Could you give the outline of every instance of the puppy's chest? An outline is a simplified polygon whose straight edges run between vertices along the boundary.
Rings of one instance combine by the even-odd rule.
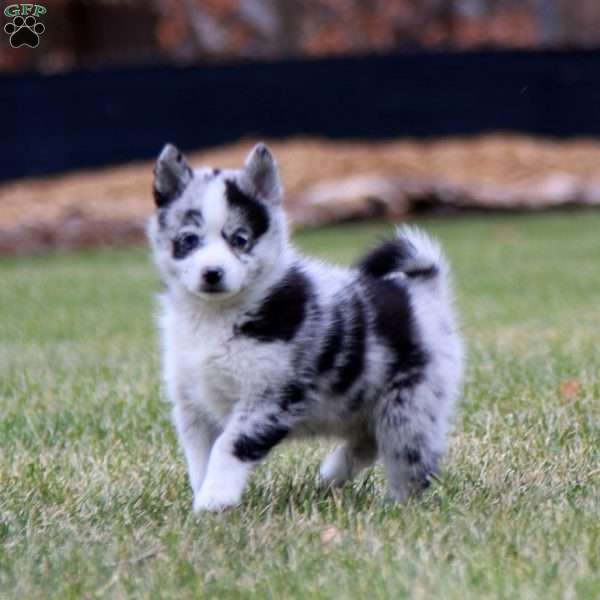
[[[195,401],[200,403],[218,418],[226,417],[231,411],[234,404],[240,400],[253,401],[286,372],[288,363],[287,351],[278,344],[261,342],[235,332],[232,323],[206,323],[192,331],[187,331],[184,340],[180,338],[177,352],[180,374],[186,379],[186,386]]]

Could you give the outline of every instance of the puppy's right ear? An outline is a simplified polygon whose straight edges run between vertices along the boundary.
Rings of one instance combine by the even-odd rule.
[[[193,173],[180,151],[174,146],[170,144],[166,144],[158,158],[154,170],[154,181],[153,190],[155,201],[157,208],[164,208],[181,195],[192,179]]]

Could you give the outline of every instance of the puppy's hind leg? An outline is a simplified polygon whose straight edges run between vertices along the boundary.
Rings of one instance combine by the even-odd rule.
[[[382,398],[377,415],[376,433],[379,452],[383,463],[389,498],[400,503],[410,495],[417,494],[429,486],[438,469],[438,462],[443,442],[443,432],[439,425],[431,407],[432,393],[426,384],[420,384],[413,387],[395,387]]]
[[[349,441],[337,447],[325,458],[320,467],[318,483],[320,487],[328,487],[326,486],[338,487],[355,478],[361,470],[372,465],[376,458],[377,454],[377,448],[374,438],[367,437],[362,439],[354,441]]]

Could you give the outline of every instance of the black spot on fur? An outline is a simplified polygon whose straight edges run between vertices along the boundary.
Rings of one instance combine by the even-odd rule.
[[[261,460],[266,454],[288,434],[290,428],[277,424],[264,425],[262,429],[251,434],[241,434],[234,443],[233,454],[240,460],[245,462]]]
[[[408,446],[404,450],[403,454],[406,461],[409,465],[414,465],[421,462],[421,455],[420,451],[416,448]]]
[[[213,174],[214,176],[218,176],[221,172],[221,169],[217,168],[214,168],[213,170]]]
[[[183,220],[183,225],[192,224],[192,225],[201,226],[203,222],[202,215],[200,211],[193,209],[186,211]]]
[[[153,194],[156,206],[159,208],[165,208],[174,199],[171,194],[162,193],[155,187],[153,190]]]
[[[400,376],[395,379],[395,383],[400,387],[414,387],[423,381],[424,377],[423,371],[420,366],[407,372],[403,372]]]
[[[344,348],[346,352],[342,358],[341,363],[336,370],[336,378],[332,386],[333,392],[341,394],[348,390],[351,386],[361,375],[364,367],[365,351],[366,324],[363,305],[359,298],[355,297],[352,304],[352,315],[347,319],[346,323],[350,325],[345,341]]]
[[[335,309],[333,317],[333,321],[326,335],[325,341],[320,354],[317,360],[317,370],[320,375],[332,369],[337,355],[341,350],[343,339],[343,322],[339,307]]]
[[[439,272],[438,268],[435,264],[425,268],[420,269],[416,269],[406,270],[405,273],[408,277],[413,278],[422,278],[427,279],[435,277]]]
[[[234,180],[225,180],[226,192],[226,197],[229,207],[240,211],[248,224],[254,241],[261,237],[268,229],[270,220],[267,208],[259,201],[243,192]]]
[[[305,398],[305,392],[303,386],[297,382],[292,382],[283,387],[280,404],[283,410],[287,410],[292,405],[302,402]]]
[[[367,287],[375,313],[375,329],[377,334],[386,344],[394,354],[394,361],[391,367],[393,371],[392,375],[402,373],[406,381],[400,383],[405,386],[415,386],[422,378],[423,369],[428,361],[425,351],[419,343],[413,319],[408,292],[405,286],[398,282],[378,279],[372,279],[367,282]]]
[[[364,256],[357,266],[361,272],[372,277],[381,278],[388,274],[393,272],[398,269],[399,260],[403,257],[402,247],[395,241],[390,240],[383,243]]]
[[[158,222],[159,226],[160,229],[164,229],[166,227],[167,219],[167,211],[164,209],[159,209],[157,213]]]
[[[266,342],[277,341],[291,341],[304,321],[307,310],[307,304],[312,293],[310,282],[305,274],[296,267],[291,267],[282,280],[275,286],[251,319],[237,328],[238,333]]]

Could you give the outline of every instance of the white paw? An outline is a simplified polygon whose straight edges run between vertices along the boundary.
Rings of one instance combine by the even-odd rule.
[[[204,485],[200,492],[194,498],[193,509],[195,513],[206,512],[222,512],[239,504],[241,500],[240,494],[236,491],[225,487],[208,489]]]
[[[351,466],[348,461],[344,447],[338,447],[328,456],[324,460],[321,465],[318,478],[318,484],[320,488],[331,487],[338,487],[344,485],[348,480],[352,478]]]

